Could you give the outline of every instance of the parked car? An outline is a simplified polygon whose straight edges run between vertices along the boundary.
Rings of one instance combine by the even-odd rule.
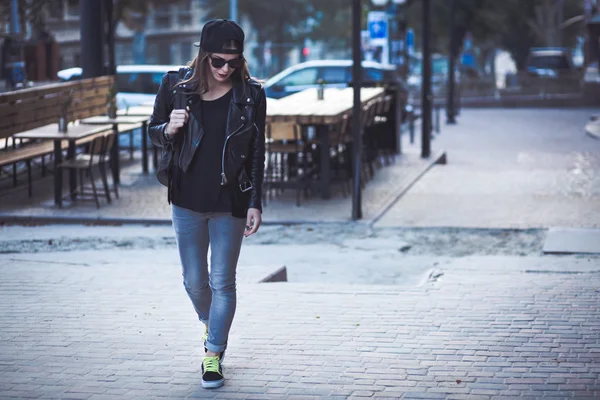
[[[278,99],[309,88],[319,87],[319,81],[322,81],[325,88],[341,88],[348,87],[352,81],[352,60],[315,60],[294,65],[273,76],[264,83],[267,97]],[[386,83],[403,84],[394,66],[388,66],[375,62],[363,61],[363,85],[368,86]]]
[[[576,70],[572,63],[570,51],[568,49],[554,48],[531,48],[529,56],[526,65],[527,72],[532,76],[554,79],[573,76]]]
[[[173,65],[122,65],[117,67],[117,75],[116,80],[117,92],[117,105],[118,109],[139,105],[146,103],[153,102],[157,93],[164,74],[170,70],[178,70],[181,66]],[[81,79],[82,69],[78,67],[60,70],[57,74],[61,81],[69,81]]]

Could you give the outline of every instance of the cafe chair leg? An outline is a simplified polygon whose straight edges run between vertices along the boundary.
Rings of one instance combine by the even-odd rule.
[[[84,187],[84,183],[83,174],[84,170],[80,169],[79,172],[79,190],[82,195],[83,193]],[[89,171],[86,172],[86,173],[87,178],[88,177],[90,176]]]
[[[134,129],[133,129],[129,131],[129,144],[130,160],[133,160],[134,158]]]
[[[101,163],[99,166],[99,169],[103,186],[107,200],[108,203],[111,203],[110,190],[108,183],[106,170],[104,164]]]
[[[91,185],[94,199],[97,207],[99,210],[100,206],[99,199],[98,200],[98,195],[95,183],[95,179],[93,175],[92,169],[90,168],[89,172]]]

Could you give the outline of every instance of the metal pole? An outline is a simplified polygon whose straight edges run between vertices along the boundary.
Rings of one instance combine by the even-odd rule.
[[[360,177],[362,147],[361,126],[362,119],[361,110],[360,91],[362,83],[361,44],[361,0],[352,0],[352,46],[353,64],[352,69],[354,96],[353,99],[353,139],[354,161],[353,191],[352,212],[352,219],[357,220],[362,218],[361,194]]]
[[[235,21],[239,20],[238,19],[238,7],[237,0],[230,0],[230,20]]]
[[[95,0],[80,0],[80,25],[81,39],[80,43],[81,53],[82,78],[88,78],[102,76],[104,71],[104,53],[103,22],[104,20],[102,2]]]
[[[113,17],[113,9],[114,7],[113,0],[107,0],[105,9],[106,13],[107,30],[106,35],[106,40],[108,48],[108,68],[107,75],[116,75],[116,66],[115,43],[115,29]]]
[[[449,73],[448,78],[448,86],[447,109],[447,124],[456,124],[456,111],[454,102],[455,94],[455,62],[456,56],[455,52],[456,44],[455,21],[456,9],[456,0],[452,0],[451,9],[451,25],[449,52],[448,68]]]
[[[422,123],[422,149],[421,156],[425,158],[429,157],[431,152],[431,132],[432,122],[431,91],[431,59],[430,36],[430,0],[422,0],[422,24],[423,28],[422,49],[423,58],[422,77],[422,109],[421,113]]]
[[[18,0],[12,0],[11,5],[11,30],[14,35],[19,34],[20,32],[19,16],[18,9]]]

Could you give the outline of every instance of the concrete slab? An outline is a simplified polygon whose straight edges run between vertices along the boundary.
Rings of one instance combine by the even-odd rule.
[[[600,229],[586,229],[564,228],[550,228],[543,249],[543,253],[579,253],[600,254]]]
[[[600,139],[600,119],[595,118],[597,119],[593,119],[586,125],[585,130],[588,135],[596,139]]]

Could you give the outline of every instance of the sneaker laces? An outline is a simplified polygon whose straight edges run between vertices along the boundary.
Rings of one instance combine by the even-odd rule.
[[[219,358],[220,357],[217,356],[213,357],[204,357],[203,361],[204,369],[205,372],[215,372],[220,374],[219,367]]]

